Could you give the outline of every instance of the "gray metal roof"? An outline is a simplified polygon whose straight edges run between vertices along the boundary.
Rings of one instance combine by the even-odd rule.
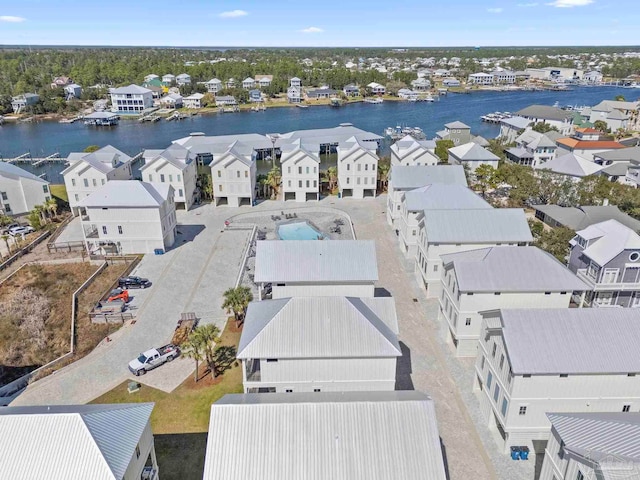
[[[47,181],[10,163],[2,161],[0,161],[0,177],[4,176],[4,177],[17,179],[18,178],[23,178],[35,181],[46,184],[48,183]]]
[[[432,184],[455,184],[467,187],[467,182],[463,167],[460,165],[434,165],[432,166],[392,166],[390,177],[394,190],[408,190],[417,188]]]
[[[603,222],[591,225],[585,229],[575,232],[580,236],[590,241],[588,246],[582,252],[585,256],[592,260],[601,266],[605,266],[612,259],[625,250],[640,250],[640,235],[629,228],[614,220],[608,220]]]
[[[624,308],[588,308],[564,309],[506,309],[501,311],[502,333],[513,373],[518,374],[616,374],[640,372],[640,355],[638,355],[638,344],[640,340],[640,324],[637,310]]]
[[[465,252],[441,255],[445,267],[451,265],[454,270],[460,292],[560,292],[585,291],[590,288],[575,276],[572,272],[551,255],[533,246],[500,246]]]
[[[457,184],[446,184],[435,183],[409,191],[404,194],[404,200],[408,211],[462,209],[488,209],[493,208],[484,199],[465,186]]]
[[[547,413],[550,422],[562,441],[565,450],[593,460],[597,462],[617,459],[631,461],[640,462],[640,412],[586,412],[584,413]]]
[[[394,299],[389,297],[367,298],[343,297],[295,297],[283,299],[267,300],[250,303],[247,313],[238,349],[237,358],[296,358],[354,358],[397,357],[402,355],[397,338],[397,320]]]
[[[449,129],[470,129],[471,127],[467,125],[460,121],[455,121],[445,124],[444,126]]]
[[[378,274],[375,245],[373,240],[328,240],[324,241],[294,240],[283,241],[279,240],[267,241],[257,241],[255,275],[254,281],[258,283],[269,282],[303,282],[307,283],[322,282],[373,282],[378,280]]]
[[[631,162],[623,161],[617,161],[612,164],[607,166],[600,171],[599,174],[609,176],[615,176],[619,177],[621,176],[625,176],[627,172],[629,167],[632,165]]]
[[[203,480],[388,480],[392,478],[407,480],[445,480],[446,477],[434,405],[430,397],[418,392],[399,391],[395,392],[307,393],[227,395],[212,405]]]
[[[594,153],[594,159],[601,159],[607,161],[619,162],[620,161],[629,161],[640,162],[640,147],[636,146],[632,147],[612,150],[596,153]]]
[[[573,116],[573,112],[563,110],[557,107],[542,105],[531,105],[515,113],[520,116],[535,119],[563,121],[569,119]]]
[[[533,130],[525,130],[516,140],[517,143],[522,143],[533,149],[542,148],[557,148],[555,141],[551,139],[545,134],[537,132]]]
[[[109,93],[120,94],[140,94],[151,93],[151,90],[134,84],[130,84],[132,85],[112,89]]]
[[[108,182],[92,193],[80,201],[79,205],[86,207],[138,208],[155,207],[161,206],[169,197],[171,186],[167,183],[152,183],[133,180],[114,180]]]
[[[534,169],[543,170],[548,170],[557,174],[570,176],[579,178],[591,175],[596,173],[603,169],[604,167],[593,162],[585,159],[573,153],[567,153],[567,154],[557,157],[542,164],[534,166]]]
[[[173,143],[167,148],[152,158],[148,159],[145,156],[145,165],[140,168],[141,172],[153,165],[157,160],[161,161],[163,160],[181,170],[185,170],[195,159],[195,154],[180,144]]]
[[[565,207],[557,205],[534,205],[533,208],[545,214],[560,224],[569,228],[575,231],[583,229],[591,225],[608,220],[614,219],[635,231],[640,231],[640,221],[639,221],[620,211],[618,207],[613,205],[598,206]]]
[[[139,404],[49,406],[27,407],[0,407],[0,437],[6,440],[2,442],[3,460],[0,464],[0,478],[29,479],[46,478],[50,480],[61,480],[85,478],[104,480],[122,480],[149,421],[154,404],[149,402]]]
[[[532,120],[523,117],[517,116],[509,117],[501,120],[501,124],[518,129],[524,129],[532,123]]]
[[[523,209],[499,209],[488,208],[472,210],[425,210],[424,223],[429,243],[486,243],[529,242],[533,240]]]
[[[300,138],[304,143],[321,144],[319,145],[332,144],[338,144],[346,141],[353,137],[366,142],[381,140],[381,136],[358,128],[350,124],[341,124],[340,126],[331,128],[315,129],[302,130],[294,131],[278,135],[276,145],[277,147],[285,143],[291,143],[291,141]]]
[[[449,153],[461,161],[498,161],[500,158],[485,148],[474,142],[469,142],[469,143],[448,149]]]

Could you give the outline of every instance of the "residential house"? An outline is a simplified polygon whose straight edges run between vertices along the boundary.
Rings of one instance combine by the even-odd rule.
[[[22,169],[12,164],[6,162],[0,161],[0,214],[12,216],[25,214],[31,211],[37,205],[41,205],[52,198],[49,187],[49,182]]]
[[[494,81],[494,76],[491,74],[483,72],[478,73],[470,74],[468,78],[467,83],[473,85],[493,85]]]
[[[256,81],[251,77],[246,77],[242,82],[242,88],[246,90],[250,90],[256,87]]]
[[[164,108],[175,109],[182,108],[183,104],[183,98],[180,94],[174,93],[169,93],[160,99],[160,105]]]
[[[431,83],[427,78],[421,77],[423,78],[418,78],[412,81],[411,84],[412,89],[418,91],[426,91],[430,89],[431,87]]]
[[[581,178],[595,174],[602,170],[604,167],[593,162],[585,159],[580,156],[573,153],[562,154],[556,158],[540,165],[534,166],[534,169],[550,171],[565,179],[567,178],[574,181],[579,181]]]
[[[231,89],[235,88],[236,84],[236,82],[234,78],[229,78],[226,83],[225,85],[227,89]]]
[[[395,226],[399,217],[401,216],[402,201],[405,193],[432,184],[458,185],[467,186],[467,180],[462,166],[442,165],[413,165],[409,166],[401,165],[392,165],[389,173],[387,207],[387,221],[391,226]]]
[[[338,185],[340,197],[351,197],[356,198],[375,197],[377,189],[377,167],[379,158],[376,152],[377,144],[373,144],[362,140],[354,136],[341,143],[337,146],[338,161],[337,159],[338,179]]]
[[[259,103],[264,101],[262,94],[262,92],[258,89],[251,89],[253,90],[249,90],[249,101],[255,103]]]
[[[436,77],[447,77],[451,75],[451,71],[447,69],[443,69],[441,68],[433,71],[433,76]]]
[[[297,77],[294,77],[290,79],[290,86],[292,87],[296,87],[300,88],[302,87],[302,83],[301,79]]]
[[[640,221],[635,219],[620,211],[618,207],[613,205],[568,207],[557,205],[533,205],[532,207],[535,211],[535,217],[551,227],[565,227],[575,231],[582,230],[592,225],[612,219],[626,226],[636,232],[640,232]]]
[[[15,114],[19,114],[26,110],[30,107],[36,104],[41,100],[38,94],[26,93],[16,96],[12,97],[11,102],[12,109]]]
[[[416,166],[435,165],[439,163],[440,159],[435,154],[435,142],[427,140],[418,140],[410,135],[407,135],[394,143],[390,148],[391,154],[391,166],[401,165],[406,166]]]
[[[160,78],[158,75],[154,74],[148,74],[143,79],[145,83],[148,82],[150,82],[152,80],[156,80]]]
[[[73,84],[66,85],[64,88],[65,96],[67,100],[80,98],[82,93],[82,88],[79,84],[71,83]]]
[[[419,219],[418,252],[416,258],[416,272],[420,274],[419,278],[427,291],[427,297],[434,298],[441,294],[442,287],[441,276],[443,265],[441,255],[496,246],[526,246],[533,241],[524,210],[503,208],[497,209],[479,207],[474,209],[426,210]]]
[[[283,200],[294,200],[297,202],[303,202],[311,200],[319,200],[320,184],[320,157],[319,159],[320,145],[304,144],[299,138],[293,143],[280,146],[281,153],[280,162],[281,168]]]
[[[255,77],[255,81],[258,87],[261,88],[268,88],[271,84],[273,80],[273,75],[256,75]]]
[[[159,79],[153,79],[149,81],[143,82],[142,87],[143,87],[152,91],[152,95],[154,99],[159,99],[165,94],[169,92],[169,87],[165,86]]]
[[[208,93],[213,93],[214,95],[218,93],[222,90],[223,90],[223,86],[222,82],[218,79],[214,78],[204,83]]]
[[[444,78],[442,82],[443,87],[459,87],[461,86],[461,82],[457,79],[453,77],[447,77],[449,78]]]
[[[557,107],[541,105],[532,105],[516,112],[516,115],[529,119],[534,123],[545,123],[553,127],[556,127],[561,134],[565,135],[569,135],[572,130],[573,113],[571,111],[563,110]]]
[[[495,70],[489,75],[493,75],[493,84],[515,84],[516,80],[515,72],[507,70]]]
[[[472,142],[471,127],[459,121],[454,121],[444,125],[444,130],[436,132],[437,139],[444,140],[449,140],[453,141],[455,145],[461,145]]]
[[[557,146],[554,140],[550,138],[546,134],[537,132],[531,129],[527,129],[515,139],[516,147],[509,148],[505,152],[507,159],[514,163],[528,166],[537,167],[546,163],[554,158],[557,150]],[[508,137],[502,137],[505,142]],[[530,120],[522,119],[527,122]]]
[[[248,307],[236,356],[242,363],[244,393],[337,392],[364,391],[394,391],[396,382],[396,360],[402,353],[397,337],[398,326],[394,299],[389,297],[365,298],[338,296],[295,297],[250,302]]]
[[[640,323],[636,312],[629,309],[560,308],[556,309],[524,309],[487,312],[483,321],[483,329],[475,369],[474,389],[480,397],[481,414],[505,453],[512,446],[526,446],[535,454],[543,454],[545,445],[550,438],[551,426],[546,414],[550,412],[578,413],[586,411],[597,412],[626,412],[640,401],[640,358],[637,354],[637,343],[640,339]]]
[[[597,164],[605,166],[611,166],[619,163],[628,167],[632,164],[640,163],[640,146],[633,146],[635,147],[630,147],[612,150],[596,153],[593,155],[594,161]]]
[[[574,153],[589,161],[594,162],[596,154],[610,150],[627,148],[624,145],[612,140],[600,140],[600,131],[590,128],[577,128],[573,137],[560,138],[556,141],[558,148],[558,155],[565,153]]]
[[[580,69],[565,67],[546,67],[542,68],[526,68],[525,71],[532,79],[547,80],[559,81],[559,82],[579,80],[583,77],[584,71]]]
[[[166,74],[162,76],[162,83],[166,85],[167,86],[169,86],[175,83],[176,83],[176,76],[172,74]]]
[[[592,83],[601,83],[603,79],[603,76],[601,72],[597,71],[594,71],[596,70],[585,73],[582,78],[585,82]]]
[[[306,95],[308,100],[328,99],[337,96],[340,92],[336,90],[329,88],[317,88],[319,89],[309,90]]]
[[[631,116],[637,115],[640,108],[640,101],[633,102],[610,100],[604,100],[590,109],[589,122],[594,123],[599,120],[605,121],[608,127],[614,132],[620,128],[626,129],[628,126],[628,122]]]
[[[352,97],[359,96],[360,92],[358,86],[353,84],[347,84],[343,89],[343,93],[347,96]]]
[[[551,426],[551,434],[545,450],[539,480],[563,480],[608,478],[629,479],[640,478],[640,412],[592,412],[574,413],[546,413]]]
[[[405,88],[402,88],[398,90],[398,96],[399,98],[411,101],[417,101],[419,96],[418,92]]]
[[[243,205],[253,206],[256,193],[256,182],[257,168],[255,160],[255,153],[251,147],[235,140],[229,147],[221,145],[223,151],[214,153],[213,160],[210,164],[212,175],[213,193],[216,206],[225,205],[236,207]]]
[[[293,480],[317,478],[343,480],[365,477],[369,480],[387,480],[401,472],[402,480],[443,480],[447,478],[433,400],[420,392],[412,391],[391,392],[305,393],[226,395],[212,405],[203,480],[246,480],[251,479],[272,480]],[[261,435],[261,441],[256,441],[256,435]]]
[[[371,94],[376,95],[384,95],[386,92],[386,87],[380,84],[375,82],[372,82],[367,85],[368,90]]]
[[[151,183],[132,180],[112,180],[80,201],[79,206],[81,213],[83,235],[88,253],[93,255],[116,254],[120,255],[153,253],[157,250],[163,252],[174,244],[176,235],[176,220],[173,187],[168,183]]]
[[[640,234],[615,220],[608,220],[591,226],[576,232],[576,236],[570,242],[569,268],[591,287],[592,291],[587,294],[586,303],[594,307],[605,307],[612,306],[633,308],[640,307]]]
[[[184,73],[177,75],[175,78],[176,83],[178,86],[182,86],[186,85],[191,84],[191,76],[185,73]]]
[[[150,418],[154,403],[125,404],[4,407],[0,409],[0,431],[3,438],[12,440],[3,442],[2,449],[5,457],[0,466],[0,477],[10,479],[31,479],[46,478],[50,480],[62,480],[86,478],[116,480],[158,480],[158,467]]]
[[[71,78],[67,76],[58,76],[60,77],[55,77],[53,81],[50,85],[52,89],[63,87],[73,84],[73,82]]]
[[[149,89],[132,84],[128,86],[112,89],[110,91],[112,107],[112,112],[120,114],[139,114],[148,109],[153,107],[153,92]]]
[[[488,140],[483,137],[478,135],[476,136],[472,135],[472,139],[471,141],[484,148],[486,148],[490,146],[490,144]]]
[[[221,106],[232,106],[237,105],[237,102],[234,96],[229,95],[223,96],[218,94],[215,98],[215,102],[216,106],[220,107]]]
[[[397,218],[396,227],[401,250],[407,258],[415,258],[418,246],[420,220],[426,215],[426,211],[465,209],[471,210],[492,208],[488,203],[459,180],[459,174],[455,174],[456,181],[448,184],[433,183],[404,193],[401,197],[401,203],[400,214]],[[460,171],[460,166],[456,168]]]
[[[292,297],[329,297],[342,296],[363,298],[374,297],[375,283],[378,279],[377,259],[374,240],[327,240],[323,241],[293,240],[257,241],[254,280],[259,289],[258,299],[263,299],[266,285],[271,284],[272,288],[271,298],[276,299]]]
[[[568,308],[574,291],[579,296],[590,288],[584,282],[551,255],[535,247],[522,246],[518,247],[498,246],[442,255],[442,259],[444,268],[441,275],[442,293],[439,299],[439,317],[445,320],[447,328],[447,342],[459,357],[476,357],[478,343],[481,333],[482,317],[481,312],[506,308]]]
[[[449,164],[456,165],[461,165],[467,167],[471,173],[475,173],[476,169],[481,165],[488,165],[497,169],[500,158],[485,148],[482,147],[475,142],[471,142],[466,144],[461,145],[448,149],[449,156],[448,159]]]
[[[185,108],[192,109],[198,109],[202,108],[202,99],[204,98],[204,94],[200,93],[195,93],[191,95],[183,98],[183,103]]]
[[[89,153],[81,152],[71,152],[67,158],[69,165],[61,173],[64,179],[69,205],[73,214],[78,216],[80,202],[110,181],[119,180],[132,180],[132,158],[109,144],[94,152]]]
[[[140,169],[143,181],[151,183],[169,183],[173,188],[175,208],[190,209],[196,199],[196,182],[197,178],[196,155],[181,145],[173,144],[161,152],[155,151],[145,151],[143,155],[145,163]]]
[[[302,91],[301,87],[291,86],[287,89],[287,98],[289,103],[300,103],[302,99]]]

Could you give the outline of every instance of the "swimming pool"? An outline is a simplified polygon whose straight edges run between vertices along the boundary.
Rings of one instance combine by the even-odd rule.
[[[322,239],[323,235],[306,221],[302,221],[300,222],[290,223],[279,225],[277,228],[278,237],[282,240],[315,240]]]

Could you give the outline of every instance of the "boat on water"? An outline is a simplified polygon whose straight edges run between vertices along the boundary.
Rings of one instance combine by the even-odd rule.
[[[187,115],[176,111],[168,117],[167,118],[166,120],[169,121],[178,120],[182,120],[186,118],[188,116]]]
[[[116,113],[102,111],[98,111],[84,116],[84,124],[92,126],[114,126],[118,124],[120,118]]]
[[[379,97],[375,97],[377,98],[366,98],[362,101],[365,103],[376,104],[380,104],[384,102],[383,98]]]
[[[343,104],[342,100],[338,98],[332,98],[330,101],[330,106],[333,107],[341,107]]]
[[[296,104],[296,107],[304,109],[309,108],[309,106],[308,105]]]
[[[422,101],[431,102],[435,102],[435,101],[434,97],[430,94],[429,94],[424,97],[421,98]]]
[[[395,141],[409,135],[418,140],[422,140],[426,139],[426,135],[420,127],[409,127],[407,126],[403,127],[399,125],[395,127],[387,127],[384,131],[385,135]]]

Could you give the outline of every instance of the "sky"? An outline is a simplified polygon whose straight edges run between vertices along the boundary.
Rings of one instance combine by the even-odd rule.
[[[248,46],[263,47],[286,46],[300,47],[307,46],[516,46],[539,45],[637,45],[640,41],[636,32],[640,17],[640,8],[636,0],[456,0],[452,1],[378,0],[324,0],[320,2],[308,0],[90,0],[62,3],[49,0],[0,0],[0,45],[101,45],[162,46]]]

